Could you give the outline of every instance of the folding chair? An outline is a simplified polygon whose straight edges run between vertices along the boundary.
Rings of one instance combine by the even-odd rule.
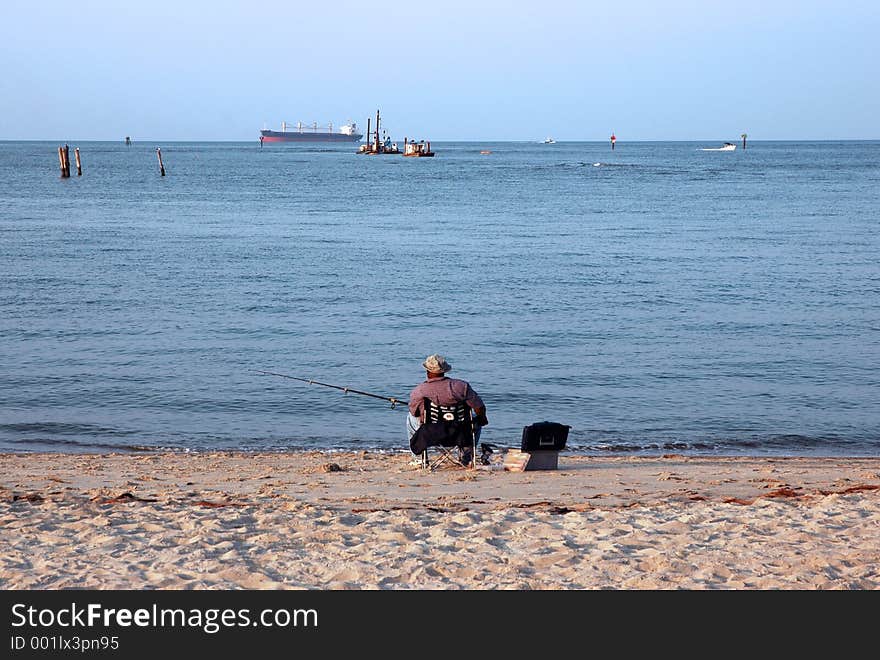
[[[422,452],[422,468],[432,471],[445,464],[467,468],[476,466],[476,442],[471,409],[464,401],[451,406],[440,406],[425,397],[424,401],[425,421],[418,430],[419,442],[424,448]],[[429,454],[432,450],[436,455],[432,458]]]

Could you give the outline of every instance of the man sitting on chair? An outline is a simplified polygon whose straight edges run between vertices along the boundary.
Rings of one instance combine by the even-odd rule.
[[[426,380],[414,388],[410,394],[409,411],[407,418],[408,439],[412,440],[414,434],[424,421],[424,399],[428,398],[437,405],[448,406],[461,402],[466,402],[473,412],[475,442],[479,441],[481,427],[488,424],[484,403],[468,382],[459,379],[449,378],[444,375],[453,368],[442,355],[433,354],[427,357],[421,366],[426,370]],[[463,458],[464,462],[471,461],[469,448]]]

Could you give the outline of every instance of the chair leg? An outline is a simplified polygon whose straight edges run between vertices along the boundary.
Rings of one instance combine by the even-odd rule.
[[[432,472],[445,462],[447,458],[441,450],[438,456],[433,459],[431,459],[427,449],[422,453],[422,468]]]
[[[450,463],[452,465],[462,466],[463,464],[460,458],[456,458],[453,454],[453,448],[436,447],[438,454],[433,460],[428,459],[428,462],[426,466],[429,471],[434,471],[446,463]]]
[[[473,437],[471,446],[466,448],[471,449],[469,461],[465,462],[462,455],[464,452],[462,447],[454,448],[435,447],[439,454],[432,461],[427,450],[422,452],[422,468],[430,471],[434,471],[445,463],[462,467],[476,469],[476,439]]]

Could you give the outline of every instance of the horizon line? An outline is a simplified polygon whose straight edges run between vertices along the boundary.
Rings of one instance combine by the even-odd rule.
[[[201,143],[259,143],[259,136],[254,138],[240,139],[210,139],[206,138],[192,139],[179,138],[169,139],[148,137],[140,138],[131,138],[131,142]],[[747,137],[747,142],[863,142],[880,141],[880,137],[840,138],[755,138]],[[76,140],[90,142],[125,143],[125,137],[113,139],[101,138],[0,138],[0,142],[70,142]],[[616,140],[617,143],[670,142],[699,142],[717,140],[741,143],[741,136],[735,139],[712,137],[677,139],[651,138]],[[462,142],[475,143],[498,142],[533,144],[539,144],[544,141],[537,139],[499,139],[495,138],[477,139],[441,139],[431,139],[433,143],[452,142]],[[610,138],[590,139],[564,139],[555,139],[556,145],[561,142],[574,143],[608,143]],[[364,140],[354,140],[350,142],[334,142],[306,141],[292,144],[333,144],[344,145],[361,144]]]

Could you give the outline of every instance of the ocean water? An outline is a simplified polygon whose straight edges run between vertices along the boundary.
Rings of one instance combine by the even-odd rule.
[[[878,455],[880,444],[880,142],[749,142],[747,150],[704,152],[707,142],[580,143],[434,143],[435,159],[356,156],[355,145],[265,145],[247,143],[70,142],[82,152],[84,176],[59,179],[56,142],[0,142],[0,451],[406,449],[403,408],[368,397],[255,372],[267,370],[403,399],[424,376],[420,364],[427,354],[441,352],[486,401],[490,423],[482,441],[517,447],[525,425],[544,420],[570,424],[569,447],[578,452],[791,455]],[[159,177],[156,147],[161,145],[168,176]]]

